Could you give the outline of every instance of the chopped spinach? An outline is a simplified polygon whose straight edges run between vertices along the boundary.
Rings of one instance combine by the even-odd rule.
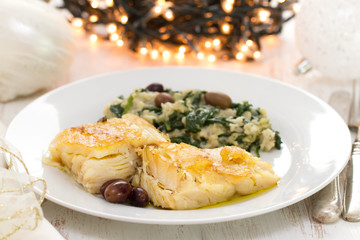
[[[185,126],[184,125],[182,122],[182,118],[184,115],[184,113],[177,112],[173,112],[169,117],[169,121],[164,121],[160,122],[154,121],[153,124],[158,130],[165,132],[170,132],[176,129],[184,129]]]
[[[214,123],[218,123],[222,125],[227,128],[228,128],[230,123],[231,123],[230,121],[223,117],[219,118],[215,118],[207,119],[206,121],[206,125],[212,124]]]
[[[252,149],[251,148],[251,143],[245,142],[242,140],[248,135],[244,134],[239,135],[236,139],[236,143],[237,141],[238,146],[246,150]]]
[[[236,145],[248,151],[254,152],[254,155],[259,156],[259,150],[261,149],[260,138],[255,134],[246,135],[242,129],[244,124],[256,124],[262,120],[263,116],[260,108],[255,108],[247,101],[240,103],[234,103],[230,106],[234,113],[228,111],[223,115],[219,107],[215,107],[207,104],[204,105],[202,99],[206,91],[197,90],[193,90],[185,92],[179,91],[171,91],[171,89],[164,90],[173,96],[176,92],[184,98],[178,100],[185,106],[180,105],[182,113],[176,110],[169,115],[169,109],[163,109],[152,104],[140,109],[134,108],[133,101],[136,94],[131,95],[127,98],[120,96],[122,103],[116,104],[110,106],[110,111],[119,118],[123,115],[129,112],[134,112],[141,117],[145,117],[148,112],[152,112],[151,119],[156,114],[153,124],[159,131],[169,134],[171,141],[175,143],[186,143],[198,147],[211,147],[231,145]],[[200,137],[199,133],[203,128],[213,124],[215,129],[209,129],[209,131],[219,132],[217,137],[218,143],[213,142],[207,142],[207,138]],[[281,149],[282,141],[279,132],[275,131],[275,149]],[[236,119],[242,116],[242,121],[235,131],[231,132],[230,127],[238,122]],[[137,89],[134,93],[143,92],[149,91],[144,89]],[[176,106],[174,109],[180,109]],[[147,110],[145,115],[144,110]],[[255,137],[250,138],[252,135]]]
[[[225,133],[218,135],[218,141],[220,146],[232,145],[233,144],[229,144],[228,139],[233,133],[234,132],[227,132],[229,133]]]
[[[110,111],[116,115],[116,117],[121,118],[124,113],[124,109],[121,105],[121,103],[113,105],[110,106]]]
[[[196,92],[192,101],[192,104],[195,105],[199,105],[201,100],[202,94],[204,94],[204,92],[197,92],[197,94]]]
[[[153,122],[153,124],[159,131],[164,132],[169,132],[171,131],[171,127],[168,121],[157,122],[155,119]]]
[[[189,107],[199,106],[200,102],[201,102],[202,96],[207,91],[191,91],[187,93],[183,99],[183,102],[184,100],[186,106]],[[190,106],[186,105],[187,103],[187,99],[191,99]]]
[[[172,130],[171,127],[170,123],[167,121],[162,122],[164,123],[165,128],[167,132],[170,132]]]
[[[133,96],[131,95],[130,95],[127,101],[127,103],[124,109],[124,114],[128,113],[132,105],[133,100]]]
[[[202,127],[204,127],[206,123],[206,121],[213,117],[218,111],[218,109],[216,108],[211,107],[207,106],[203,106],[189,112],[187,116],[186,115],[185,127],[188,132],[196,133],[200,131]]]
[[[246,136],[246,134],[242,134],[240,135],[236,138],[236,142],[237,141],[239,145],[243,143],[243,138],[247,137]]]
[[[226,138],[231,136],[233,133],[234,132],[227,132],[229,133],[225,133],[218,135],[219,138],[226,137]]]
[[[251,144],[250,147],[249,147],[252,152],[254,152],[257,157],[260,157],[260,152],[259,154],[260,148],[260,144],[259,140],[257,140]]]
[[[190,91],[184,96],[183,100],[185,103],[187,99],[193,96],[193,93],[194,92]]]
[[[162,108],[154,106],[150,106],[152,107],[146,107],[141,110],[141,113],[146,110],[154,112],[159,115],[162,113]]]
[[[278,131],[275,131],[275,148],[279,150],[281,149],[281,145],[282,141]]]
[[[244,101],[243,103],[239,103],[233,104],[231,108],[235,110],[236,110],[236,116],[242,116],[243,113],[247,111],[250,111],[252,106],[252,105],[247,102],[249,101]]]
[[[182,121],[182,119],[185,115],[184,113],[176,112],[175,112],[170,115],[169,114],[169,119],[171,126],[171,130],[180,129],[184,129],[185,126],[184,125]]]
[[[179,136],[177,137],[173,137],[169,140],[171,140],[171,142],[176,143],[183,143],[181,142],[193,145],[191,144],[192,142],[192,138],[189,136]]]
[[[200,140],[195,139],[189,136],[179,136],[177,137],[173,137],[169,140],[174,143],[184,143],[195,146],[195,147],[201,147],[201,144],[206,144],[206,140],[207,141],[205,138],[201,138]]]

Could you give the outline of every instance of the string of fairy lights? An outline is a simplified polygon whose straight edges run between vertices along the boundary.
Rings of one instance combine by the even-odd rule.
[[[89,34],[90,42],[96,42],[101,39],[112,41],[119,47],[126,47],[139,54],[154,59],[162,58],[167,61],[172,58],[183,60],[189,56],[213,62],[219,59],[235,59],[242,61],[256,60],[262,58],[260,40],[263,36],[275,35],[281,32],[284,23],[293,18],[299,6],[296,0],[167,0],[64,0],[63,8],[72,14],[71,22],[74,27],[85,29]]]

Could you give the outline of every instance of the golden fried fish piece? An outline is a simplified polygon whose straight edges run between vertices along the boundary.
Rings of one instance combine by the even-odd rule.
[[[134,174],[136,166],[141,165],[141,160],[135,151],[137,147],[142,147],[149,144],[158,144],[169,141],[168,137],[160,132],[153,126],[146,121],[135,115],[131,114],[126,114],[121,118],[113,118],[103,122],[91,123],[76,127],[66,129],[57,135],[51,143],[49,149],[51,157],[44,161],[47,165],[60,166],[67,170],[89,193],[98,193],[102,184],[108,180],[118,178],[129,180]]]
[[[201,149],[183,143],[179,144],[171,143],[162,143],[156,146],[154,145],[146,146],[138,152],[142,155],[143,162],[143,166],[139,168],[133,179],[133,184],[143,187],[148,193],[151,200],[155,206],[171,209],[193,209],[228,200],[236,195],[246,195],[275,185],[280,178],[275,175],[270,163],[265,162],[242,149],[238,147],[228,146],[215,149]]]

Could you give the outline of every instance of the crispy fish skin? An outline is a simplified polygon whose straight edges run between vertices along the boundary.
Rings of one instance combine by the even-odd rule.
[[[137,151],[142,155],[143,165],[137,172],[133,179],[133,184],[143,187],[148,193],[150,198],[155,206],[170,209],[193,209],[209,205],[228,200],[236,195],[246,195],[275,185],[280,178],[275,175],[270,163],[265,162],[242,149],[238,147],[223,147],[215,149],[201,149],[183,143],[179,144],[171,143],[162,143],[158,145],[149,145]]]
[[[150,144],[158,144],[169,141],[168,137],[160,132],[153,126],[144,120],[137,116],[132,114],[125,114],[121,119],[117,118],[109,119],[103,122],[85,124],[80,126],[66,129],[58,134],[51,143],[49,148],[50,158],[44,161],[47,165],[58,166],[63,166],[89,193],[98,193],[102,184],[108,180],[118,178],[129,179],[134,175],[136,166],[141,165],[141,160],[134,149]]]

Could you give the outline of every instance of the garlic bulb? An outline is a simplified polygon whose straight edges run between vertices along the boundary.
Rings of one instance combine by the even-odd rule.
[[[297,44],[302,55],[310,62],[313,67],[329,78],[346,81],[360,78],[360,30],[359,26],[360,18],[360,1],[356,0],[349,0],[345,1],[341,0],[319,0],[315,1],[307,0],[301,1],[301,8],[296,17],[296,36]]]
[[[28,95],[38,90],[49,87],[57,80],[63,77],[71,65],[75,51],[74,41],[70,27],[68,23],[60,12],[50,5],[42,1],[36,0],[2,0],[0,10],[0,100],[2,102],[11,100],[18,96]]]

